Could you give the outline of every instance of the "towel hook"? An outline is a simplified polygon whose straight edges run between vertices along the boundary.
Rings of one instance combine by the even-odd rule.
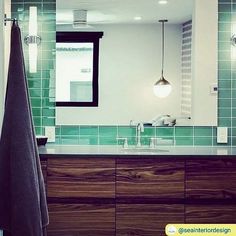
[[[18,23],[18,20],[15,18],[8,18],[6,14],[4,14],[4,25],[6,26],[7,21],[10,21]]]

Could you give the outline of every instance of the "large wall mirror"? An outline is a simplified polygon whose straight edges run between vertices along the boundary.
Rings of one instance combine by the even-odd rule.
[[[103,0],[99,1],[91,0],[77,0],[71,1],[57,0],[57,32],[104,32],[103,38],[100,42],[99,61],[99,74],[98,78],[99,90],[99,100],[98,107],[65,107],[61,106],[56,108],[56,123],[62,125],[129,125],[131,120],[138,122],[149,122],[155,117],[167,114],[177,119],[176,125],[195,125],[200,126],[217,125],[217,64],[218,0],[168,0],[167,5],[160,5],[157,0],[112,0]],[[153,86],[160,77],[161,73],[161,24],[157,21],[164,18],[169,20],[165,27],[165,76],[172,85],[172,93],[166,98],[157,98],[153,92]],[[76,68],[71,68],[67,71],[64,79],[71,79]],[[57,91],[62,79],[56,78],[56,90],[60,95],[63,91]],[[77,14],[79,10],[84,10],[83,19]],[[69,64],[64,60],[65,67]]]

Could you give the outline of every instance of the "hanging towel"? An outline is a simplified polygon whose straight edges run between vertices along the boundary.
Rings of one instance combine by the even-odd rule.
[[[46,232],[45,227],[48,223],[48,214],[46,200],[45,190],[38,152],[36,142],[28,93],[22,47],[20,28],[15,20],[12,25],[11,34],[11,48],[5,105],[5,109],[0,144],[0,229],[10,232],[12,236],[45,236]]]

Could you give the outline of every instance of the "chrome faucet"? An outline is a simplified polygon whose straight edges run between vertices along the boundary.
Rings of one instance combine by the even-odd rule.
[[[137,124],[137,128],[136,132],[137,136],[137,147],[141,147],[141,132],[144,132],[144,127],[143,122],[142,124],[141,122]]]

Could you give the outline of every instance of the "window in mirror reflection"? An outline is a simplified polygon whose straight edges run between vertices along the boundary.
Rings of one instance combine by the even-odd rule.
[[[57,32],[56,55],[56,106],[98,106],[98,43],[99,37],[92,37],[98,35],[93,32]]]

